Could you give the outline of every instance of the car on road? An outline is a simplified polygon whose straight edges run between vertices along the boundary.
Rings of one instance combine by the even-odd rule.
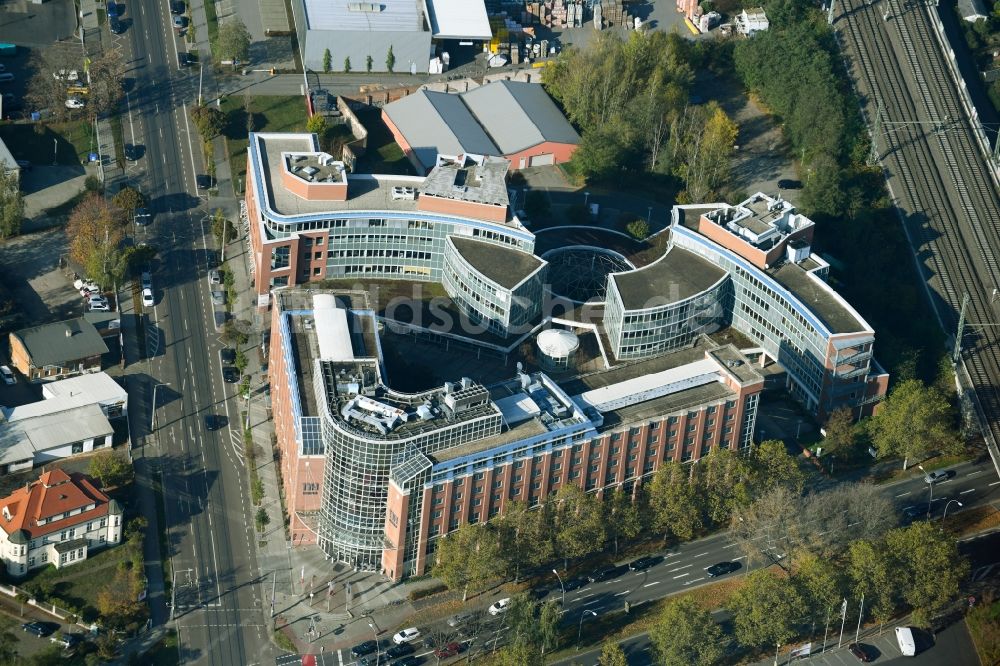
[[[220,350],[220,357],[223,363],[223,364],[230,365],[235,363],[236,355],[236,351],[232,348],[227,347]]]
[[[191,66],[194,62],[194,58],[190,53],[186,52],[178,52],[178,63],[180,67],[187,67]]]
[[[858,643],[853,643],[848,646],[848,648],[851,654],[861,662],[866,663],[872,662],[874,660],[875,656],[870,648],[866,645]]]
[[[434,656],[440,659],[444,659],[453,657],[462,652],[464,645],[458,642],[449,642],[448,644],[434,650]]]
[[[419,656],[415,655],[410,655],[398,660],[394,662],[393,666],[418,666],[423,663],[423,658]]]
[[[397,645],[411,642],[419,638],[421,634],[419,630],[415,627],[403,629],[393,635],[392,639],[393,643]]]
[[[228,418],[223,415],[210,414],[205,416],[206,428],[211,431],[219,430],[228,424]]]
[[[152,287],[151,273],[148,271],[143,271],[141,274],[141,289],[151,289]]]
[[[58,629],[58,625],[50,622],[36,621],[21,624],[22,630],[39,637],[45,637],[53,633]]]
[[[119,35],[123,33],[125,29],[124,25],[119,19],[115,17],[111,17],[109,20],[109,29],[112,34]]]
[[[221,306],[225,305],[225,292],[218,290],[211,290],[211,298],[213,305]]]
[[[931,471],[924,475],[924,482],[930,485],[938,483],[945,480],[949,477],[949,472],[941,470],[934,471]]]
[[[637,559],[629,563],[628,567],[630,571],[642,571],[651,567],[658,563],[659,559],[657,557],[649,556],[645,556]]]
[[[585,587],[590,581],[584,577],[578,576],[566,580],[564,584],[564,588],[567,592]]]
[[[473,613],[461,613],[453,616],[447,620],[447,625],[450,627],[455,628],[468,622],[474,618]]]
[[[916,506],[909,506],[904,508],[902,512],[905,518],[909,520],[916,520],[926,515],[926,510]]]
[[[13,385],[17,383],[16,377],[13,373],[9,366],[5,365],[0,365],[0,379],[2,379],[3,383],[7,385]]]
[[[223,378],[226,383],[238,383],[240,380],[240,374],[237,368],[231,366],[223,367]]]
[[[153,294],[151,289],[146,288],[142,290],[142,300],[143,306],[148,307],[152,307],[154,304],[154,299]]]
[[[179,15],[175,15],[172,21],[173,27],[178,30],[183,30],[187,27],[188,23],[187,17]]]
[[[414,653],[415,651],[414,647],[408,643],[401,643],[403,644],[394,645],[389,647],[385,650],[384,655],[389,658],[396,658],[405,656]]]
[[[596,570],[588,576],[589,581],[593,583],[612,579],[622,574],[626,569],[624,566],[608,565]]]
[[[508,610],[512,602],[511,598],[503,598],[493,603],[488,609],[489,614],[492,616],[500,615]]]
[[[136,224],[141,225],[147,225],[151,222],[152,214],[146,207],[141,207],[136,209],[135,218]]]
[[[216,269],[209,270],[209,278],[210,284],[216,285],[221,284],[222,280],[220,271]]]
[[[69,109],[81,109],[85,107],[85,103],[82,99],[78,98],[68,98],[65,102],[65,107]]]
[[[352,657],[357,658],[376,652],[378,646],[376,642],[372,640],[368,640],[352,647],[350,651]]]
[[[11,73],[5,72],[0,74],[0,83],[7,83],[15,81],[15,76]]]
[[[710,566],[705,569],[706,573],[709,577],[716,577],[725,575],[736,571],[742,567],[742,563],[735,561],[718,562]]]
[[[186,3],[182,0],[172,0],[170,3],[170,8],[171,14],[176,15],[183,15],[186,11]]]

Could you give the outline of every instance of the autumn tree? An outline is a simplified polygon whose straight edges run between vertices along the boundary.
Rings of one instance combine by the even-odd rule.
[[[127,220],[132,220],[137,210],[145,205],[145,198],[139,191],[132,187],[128,186],[123,186],[112,198],[112,203],[122,210],[125,214]]]
[[[553,553],[551,531],[549,521],[550,513],[546,505],[533,510],[523,501],[512,501],[502,516],[494,522],[502,545],[501,556],[506,564],[507,571],[517,582],[523,569],[536,566],[551,559]]]
[[[539,647],[535,645],[521,642],[506,646],[499,651],[495,663],[499,666],[543,666],[544,662],[544,658]]]
[[[825,433],[822,445],[825,452],[838,458],[847,458],[853,450],[857,441],[854,419],[850,409],[846,408],[840,408],[833,411],[828,418],[824,428]]]
[[[600,666],[628,666],[628,660],[626,655],[620,644],[617,641],[611,640],[603,644],[599,660]]]
[[[662,465],[654,476],[649,488],[649,502],[653,526],[664,535],[664,541],[672,536],[680,540],[691,540],[703,526],[701,509],[696,484],[691,482],[689,470],[680,463],[671,461]]]
[[[601,502],[593,495],[585,493],[579,486],[571,483],[560,487],[551,501],[553,509],[555,540],[557,552],[564,560],[564,568],[568,566],[568,560],[578,558],[602,549],[606,539],[606,533]]]
[[[735,634],[741,644],[756,647],[772,646],[785,643],[796,635],[798,623],[806,612],[805,601],[789,577],[769,570],[758,570],[748,575],[745,583],[732,597],[730,608],[734,615]]]
[[[692,597],[681,597],[667,601],[649,632],[650,638],[659,666],[713,666],[718,663],[724,653],[721,628],[712,617],[710,612],[704,610]]]
[[[643,521],[638,507],[631,497],[619,486],[611,494],[607,507],[608,521],[608,533],[614,544],[614,553],[618,553],[620,539],[629,540],[639,535],[643,526]]]
[[[232,61],[234,69],[239,63],[248,61],[251,37],[243,21],[238,18],[231,18],[219,26],[217,42],[220,59]]]
[[[768,490],[780,485],[788,488],[797,493],[801,492],[805,482],[805,475],[800,467],[796,458],[788,454],[785,444],[780,440],[767,440],[759,444],[754,448],[751,458],[753,477],[754,495],[759,496]]]
[[[868,422],[868,430],[880,458],[898,457],[903,459],[903,470],[907,468],[911,460],[920,459],[934,451],[952,453],[962,447],[954,429],[954,416],[951,406],[943,395],[936,387],[924,385],[920,380],[911,379],[899,383],[882,403],[880,408]]]
[[[919,521],[905,527],[892,530],[884,537],[889,556],[895,564],[896,580],[904,580],[907,584],[899,586],[902,598],[914,611],[915,623],[922,626],[929,626],[931,618],[960,595],[962,583],[968,573],[968,563],[960,554],[955,539],[928,521]]]
[[[70,238],[70,256],[84,268],[88,277],[96,280],[105,288],[121,281],[125,270],[127,256],[121,247],[121,243],[124,237],[124,226],[125,218],[122,210],[97,194],[90,194],[79,203],[70,215],[67,225],[67,234]]]
[[[110,449],[104,449],[99,451],[91,458],[88,471],[90,475],[98,479],[105,488],[121,486],[131,481],[134,475],[134,470],[127,456],[121,452]]]
[[[499,555],[500,548],[496,533],[491,529],[467,523],[455,531],[438,539],[437,562],[432,572],[454,590],[462,589],[463,602],[467,600],[470,589],[476,589],[484,583],[498,574],[500,560]]]
[[[738,130],[737,126],[716,103],[712,102],[706,105],[688,106],[672,126],[670,140],[671,162],[675,164],[674,172],[684,182],[688,201],[694,203],[704,202],[728,180],[731,158]]]
[[[751,469],[746,457],[729,448],[714,448],[708,456],[699,460],[699,469],[698,480],[704,500],[704,510],[709,522],[718,525],[727,523],[735,509],[749,505],[751,498]]]
[[[16,170],[0,169],[0,239],[5,239],[19,234],[24,215],[24,201],[19,185],[19,178]]]
[[[33,73],[27,84],[25,98],[31,111],[48,110],[52,121],[59,122],[66,120],[78,112],[66,108],[67,86],[73,83],[63,78],[54,77],[53,74],[62,70],[68,72],[76,70],[79,76],[85,76],[79,59],[68,49],[45,49],[41,53],[35,52],[30,58],[27,69]]]
[[[896,526],[898,520],[892,500],[878,487],[870,483],[845,483],[821,492],[807,495],[799,505],[799,515],[804,527],[801,549],[826,558],[838,558],[844,555],[851,539],[879,539],[889,530]]]
[[[87,110],[92,118],[102,116],[116,112],[124,96],[125,63],[120,50],[116,49],[109,49],[93,59],[88,69],[89,81],[89,91],[87,97]]]
[[[782,485],[768,491],[747,507],[734,512],[730,524],[730,535],[746,556],[748,564],[755,561],[778,564],[787,569],[794,555],[804,541],[803,533],[804,527],[798,505],[798,495]]]

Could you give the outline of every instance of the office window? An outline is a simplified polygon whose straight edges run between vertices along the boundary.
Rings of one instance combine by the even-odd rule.
[[[303,483],[303,495],[318,495],[319,491],[320,484],[315,482],[308,483]]]

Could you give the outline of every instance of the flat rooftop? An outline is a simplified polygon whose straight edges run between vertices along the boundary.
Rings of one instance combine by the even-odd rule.
[[[381,0],[377,2],[358,2],[351,0],[304,0],[309,30],[328,30],[362,32],[414,32],[426,30],[421,3],[414,0]]]
[[[701,293],[708,289],[726,276],[727,272],[684,248],[673,247],[658,261],[643,268],[623,273],[612,274],[610,278],[614,280],[627,310],[642,309],[677,302]]]
[[[542,261],[532,254],[492,243],[467,239],[452,235],[450,239],[454,244],[459,253],[465,260],[489,279],[507,289],[513,288],[543,265]]]
[[[471,162],[441,164],[430,171],[420,189],[421,194],[467,202],[507,207],[509,200],[505,177],[510,163],[504,158],[486,157],[481,165]]]
[[[285,156],[285,166],[290,173],[307,182],[324,183],[343,183],[345,176],[343,162],[333,160],[330,156],[319,153],[301,153],[299,154],[289,154]]]
[[[833,334],[867,331],[869,327],[854,314],[834,292],[831,288],[817,278],[812,277],[802,266],[787,262],[765,272],[790,291],[820,319]]]

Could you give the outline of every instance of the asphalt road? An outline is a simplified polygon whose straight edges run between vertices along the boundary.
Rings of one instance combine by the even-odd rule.
[[[626,601],[633,607],[724,578],[745,575],[749,570],[763,566],[757,563],[716,579],[709,578],[705,569],[715,563],[737,561],[745,564],[745,558],[725,532],[682,545],[660,554],[663,560],[642,572],[626,572],[610,580],[594,583],[567,592],[563,606],[564,621],[578,627],[582,617],[584,633],[588,621],[593,619],[589,610],[599,614],[623,609]],[[921,476],[883,486],[900,513],[911,506],[924,512],[930,502],[932,520],[942,520],[945,505],[954,499],[961,501],[962,507],[952,503],[947,514],[949,519],[959,512],[1000,499],[1000,483],[990,461],[979,464],[969,462],[948,469],[949,479],[935,484],[933,501],[928,486]],[[985,576],[1000,563],[995,544],[991,539],[976,540],[962,545],[972,561],[974,580],[977,574]],[[490,649],[502,622],[487,617],[484,627],[472,639],[472,651]],[[626,642],[631,664],[648,664],[647,642],[642,638]],[[455,633],[443,620],[421,628],[424,635],[435,634],[440,644],[456,639]],[[561,598],[562,592],[553,573],[543,600]],[[351,664],[356,662],[346,649],[326,656],[328,660],[339,659],[336,663]],[[598,650],[589,661],[585,658],[591,652],[584,652],[565,663],[597,664]],[[496,596],[481,600],[484,606],[501,597]]]
[[[228,406],[229,387],[223,382],[207,282],[209,234],[202,224],[203,213],[196,193],[194,152],[199,144],[186,113],[197,93],[197,79],[177,67],[177,45],[166,2],[138,0],[128,6],[128,30],[118,38],[128,56],[129,112],[123,123],[125,142],[143,146],[139,159],[127,171],[150,200],[153,222],[137,230],[137,238],[159,248],[158,259],[152,267],[155,305],[147,311],[147,360],[140,368],[144,390],[134,398],[146,420],[133,419],[134,433],[144,440],[139,454],[147,459],[140,469],[158,469],[162,472],[170,558],[176,593],[174,612],[182,664],[256,664],[266,656],[270,648],[264,623],[253,539],[252,518],[238,436],[228,428],[209,429],[205,416],[225,415],[230,426],[240,421],[237,408]],[[156,431],[150,434],[149,410],[156,384]],[[154,621],[167,613],[166,609],[154,609]]]

